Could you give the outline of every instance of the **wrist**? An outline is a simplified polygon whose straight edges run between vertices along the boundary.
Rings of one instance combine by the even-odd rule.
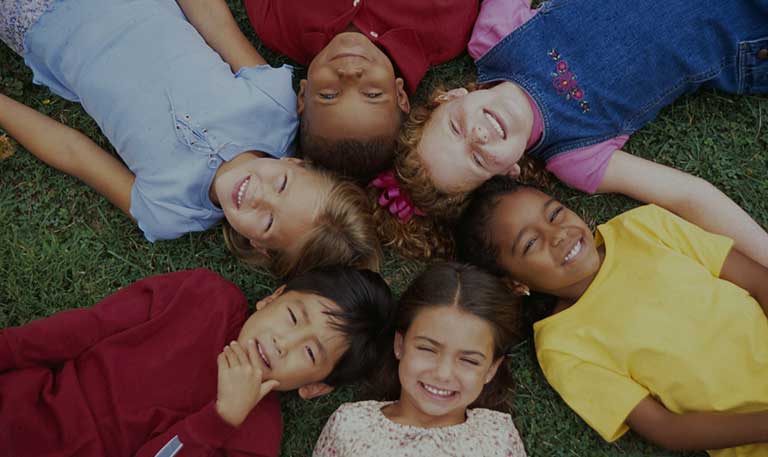
[[[233,411],[225,405],[223,405],[221,401],[217,400],[215,404],[215,409],[218,415],[228,424],[234,427],[239,427],[243,422],[245,418],[244,416]]]

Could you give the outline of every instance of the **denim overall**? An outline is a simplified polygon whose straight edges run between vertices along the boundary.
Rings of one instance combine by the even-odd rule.
[[[660,110],[682,95],[704,86],[738,94],[768,92],[768,0],[631,0],[553,0],[544,4],[536,15],[501,41],[477,62],[479,83],[510,81],[522,87],[537,103],[543,116],[544,132],[539,144],[527,153],[544,161],[567,151],[595,144],[620,135],[630,134],[655,118]]]

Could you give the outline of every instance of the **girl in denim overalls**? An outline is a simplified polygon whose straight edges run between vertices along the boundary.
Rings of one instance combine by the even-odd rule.
[[[739,94],[768,92],[768,0],[698,1],[637,1],[553,0],[532,11],[527,0],[484,0],[468,51],[477,61],[479,90],[461,88],[438,93],[432,103],[414,112],[404,129],[404,152],[397,160],[396,171],[417,207],[433,218],[457,216],[468,193],[493,175],[519,175],[521,157],[539,158],[554,175],[571,186],[587,192],[618,192],[644,202],[656,203],[709,230],[730,236],[744,252],[768,267],[768,234],[740,208],[713,185],[684,173],[626,153],[621,149],[631,134],[653,119],[661,109],[682,95],[706,87]]]
[[[278,275],[289,275],[320,264],[351,263],[375,269],[378,265],[378,249],[372,226],[364,215],[364,194],[358,189],[289,157],[298,125],[291,67],[271,68],[240,31],[224,0],[209,1],[193,0],[0,0],[0,39],[22,56],[38,82],[64,98],[81,103],[120,155],[121,161],[78,133],[0,94],[0,125],[42,161],[83,180],[134,219],[149,241],[177,238],[185,233],[206,230],[225,218],[225,236],[234,253],[248,261],[266,264]]]

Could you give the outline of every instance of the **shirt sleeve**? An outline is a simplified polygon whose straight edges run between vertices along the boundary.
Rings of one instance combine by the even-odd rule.
[[[546,169],[554,174],[563,182],[573,188],[589,193],[594,193],[602,181],[609,162],[615,150],[621,149],[628,139],[629,135],[622,135],[597,144],[569,151],[559,154],[546,162]]]
[[[235,78],[246,80],[284,110],[290,113],[295,113],[297,104],[297,98],[292,86],[293,68],[289,65],[285,65],[275,68],[265,64],[251,67],[243,67],[235,74]]]
[[[343,405],[333,413],[324,426],[313,451],[312,457],[333,457],[346,455],[343,437],[340,425],[343,413],[342,409]]]
[[[60,363],[73,358],[105,338],[146,322],[161,313],[174,297],[189,286],[199,289],[201,284],[212,285],[224,280],[208,270],[199,269],[156,276],[139,281],[120,290],[92,307],[63,311],[50,317],[33,321],[25,325],[0,331],[0,372],[43,364]],[[220,281],[210,281],[214,277]]]
[[[568,405],[572,409],[591,427],[607,441],[612,442],[622,436],[629,429],[625,422],[631,412],[649,393],[645,388],[626,375],[612,371],[604,367],[583,361],[572,355],[556,351],[544,350],[536,353],[546,379]]]
[[[733,245],[733,240],[727,237],[709,232],[693,224],[665,209],[651,204],[634,209],[619,217],[624,219],[623,224],[641,231],[648,231],[657,239],[669,248],[694,260],[703,266],[715,277],[719,277],[721,269]]]
[[[509,457],[527,457],[527,455],[522,440],[510,415],[506,414],[505,415],[504,425],[502,431],[507,436],[505,440],[508,447],[505,455]]]
[[[537,13],[539,9],[531,9],[530,0],[484,0],[468,44],[468,52],[475,61],[479,59],[505,37],[522,25]]]

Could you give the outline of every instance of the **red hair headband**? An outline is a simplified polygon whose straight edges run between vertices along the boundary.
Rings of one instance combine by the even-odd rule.
[[[395,177],[393,170],[386,170],[378,175],[369,185],[383,190],[378,199],[378,204],[382,207],[387,208],[391,214],[397,217],[401,223],[407,223],[414,215],[423,216],[427,214],[415,206],[408,195],[401,189],[398,181]]]

